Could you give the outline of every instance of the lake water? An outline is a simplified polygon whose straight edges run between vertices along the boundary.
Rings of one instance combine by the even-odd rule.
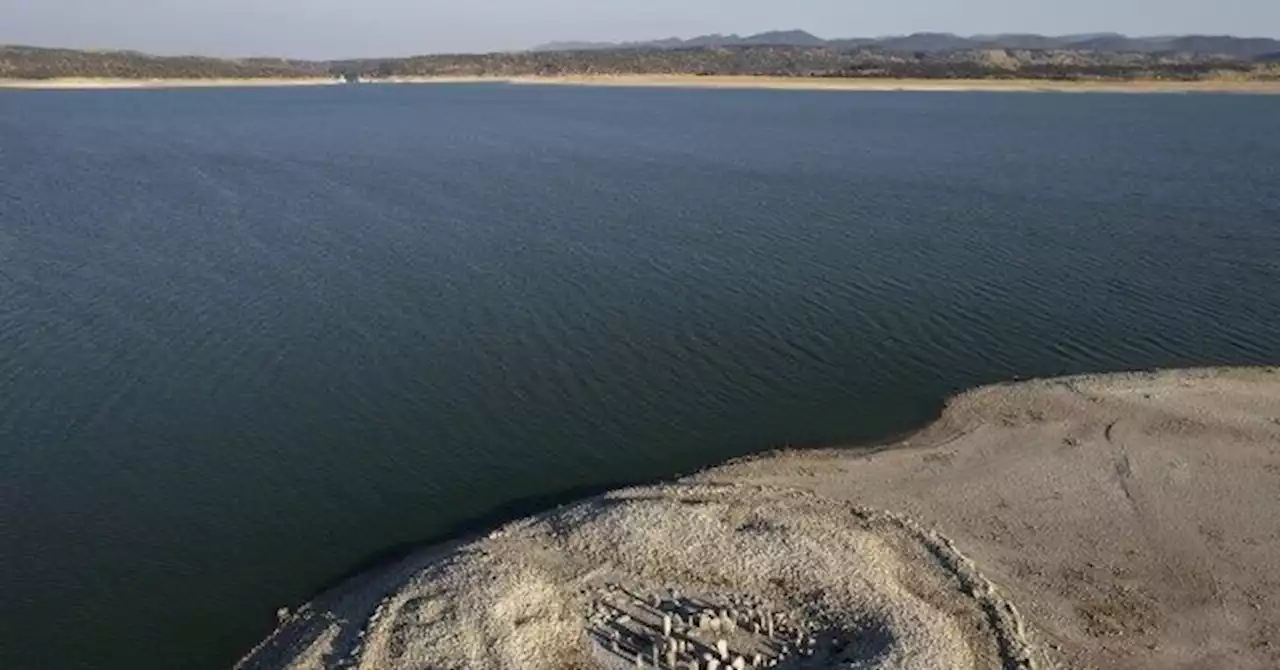
[[[296,604],[377,552],[549,504],[549,496],[668,476],[770,447],[877,439],[926,423],[952,391],[1007,378],[1165,366],[1280,363],[1280,97],[641,90],[461,85],[260,90],[0,93],[0,667],[11,668],[225,668],[272,627],[276,607]]]

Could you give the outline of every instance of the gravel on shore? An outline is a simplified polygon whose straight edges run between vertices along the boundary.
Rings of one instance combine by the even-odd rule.
[[[724,670],[739,667],[818,668],[1280,668],[1280,370],[1258,368],[1129,373],[1030,381],[979,388],[954,398],[938,422],[890,448],[786,451],[736,461],[669,484],[620,490],[507,525],[489,535],[433,547],[350,581],[282,618],[281,626],[238,664],[237,668],[416,668],[519,669],[672,667]]]

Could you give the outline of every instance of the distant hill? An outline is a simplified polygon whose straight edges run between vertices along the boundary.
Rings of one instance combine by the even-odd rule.
[[[879,47],[842,49],[830,47],[770,46],[710,46],[657,49],[616,48],[573,51],[424,56],[401,59],[343,61],[330,64],[333,72],[371,77],[456,76],[482,76],[501,77],[649,75],[756,76],[815,78],[992,79],[1089,80],[1119,81],[1153,79],[1188,81],[1221,78],[1267,80],[1280,80],[1280,64],[1223,56],[1176,53],[1103,53],[1059,49],[1049,50],[975,49],[929,53],[921,50],[894,52]]]
[[[979,47],[979,43],[967,38],[945,33],[918,33],[907,36],[884,38],[876,41],[875,45],[888,51],[903,52],[949,52],[960,51]]]
[[[160,57],[129,51],[89,51],[0,45],[0,78],[45,79],[65,77],[88,78],[158,79],[265,78],[302,78],[328,75],[328,67],[323,63],[267,58],[243,59],[222,59],[190,56],[176,57]]]
[[[778,31],[762,33],[741,38],[739,45],[746,46],[787,46],[810,47],[822,47],[828,45],[827,41],[802,30],[792,30],[788,31]]]
[[[1241,38],[1226,36],[1184,36],[1171,39],[1164,51],[1229,55],[1242,58],[1255,58],[1280,50],[1280,40],[1264,38]]]
[[[833,43],[801,30],[789,31],[772,31],[748,36],[713,34],[704,35],[688,39],[671,38],[638,42],[554,42],[538,46],[532,50],[537,52],[627,49],[678,49],[738,46],[796,46],[817,47],[828,46]]]
[[[1135,80],[1140,79],[1191,80],[1223,78],[1280,81],[1280,47],[1248,58],[1216,53],[1231,46],[1251,53],[1268,45],[1262,40],[1235,40],[1231,38],[1157,38],[1143,48],[1115,51],[1075,46],[1039,48],[1050,45],[1036,36],[998,36],[980,41],[943,34],[922,34],[869,43],[857,40],[823,41],[799,30],[742,37],[706,36],[698,45],[655,48],[622,47],[541,52],[435,55],[401,58],[312,61],[277,59],[221,59],[197,57],[162,57],[127,51],[90,51],[0,46],[0,79],[109,78],[142,79],[226,79],[335,77],[368,79],[441,76],[526,77],[577,75],[664,75],[943,79]],[[1087,36],[1072,44],[1108,45],[1123,37]],[[999,40],[1031,46],[1008,48],[990,46]],[[806,43],[801,45],[773,44],[789,41]]]
[[[848,38],[825,40],[803,30],[769,32],[746,36],[732,35],[707,35],[686,39],[671,38],[651,41],[619,43],[597,42],[558,42],[535,47],[532,51],[562,51],[628,49],[677,49],[701,47],[764,46],[826,47],[843,49],[872,47],[894,52],[941,52],[989,49],[1093,51],[1103,53],[1180,53],[1229,56],[1236,58],[1250,59],[1280,51],[1280,40],[1265,38],[1246,38],[1196,35],[1147,37],[1130,37],[1114,33],[1056,36],[1029,34],[981,35],[966,37],[948,33],[918,33],[910,35],[875,38]]]

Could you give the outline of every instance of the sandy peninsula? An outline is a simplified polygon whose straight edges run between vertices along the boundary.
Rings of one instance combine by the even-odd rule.
[[[1205,93],[1280,94],[1280,80],[1216,79],[1196,81],[1145,80],[1123,81],[1062,81],[1019,79],[935,79],[825,78],[747,76],[645,75],[567,75],[512,77],[484,76],[404,76],[370,80],[361,84],[410,85],[488,83],[504,84],[652,88],[739,89],[876,92],[898,91],[977,92],[1142,93]],[[29,80],[0,79],[0,89],[65,90],[188,88],[214,88],[339,85],[343,81],[332,78],[227,79],[115,79],[68,78],[64,79]]]
[[[242,660],[237,668],[417,668],[520,669],[672,667],[724,670],[730,668],[1280,668],[1280,369],[1218,369],[1076,377],[983,387],[955,397],[935,424],[899,443],[878,447],[777,452],[730,463],[671,483],[621,490],[506,525],[490,534],[430,548],[352,580],[282,618],[280,628]]]
[[[339,79],[327,78],[264,78],[260,79],[242,78],[175,79],[83,78],[23,79],[0,79],[0,89],[53,90],[90,90],[196,88],[280,87],[333,85],[342,83]]]

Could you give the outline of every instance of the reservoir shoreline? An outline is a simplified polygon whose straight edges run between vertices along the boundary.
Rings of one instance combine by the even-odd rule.
[[[236,666],[240,668],[310,668],[335,657],[392,668],[423,660],[447,664],[461,660],[479,667],[552,667],[568,658],[586,665],[611,658],[593,629],[645,616],[645,607],[616,602],[615,594],[677,589],[698,603],[729,596],[805,620],[798,628],[839,640],[870,617],[896,641],[884,654],[946,663],[948,667],[1131,667],[1141,669],[1205,663],[1257,668],[1280,660],[1280,649],[1255,643],[1280,626],[1280,596],[1265,589],[1266,575],[1276,574],[1280,518],[1255,512],[1273,501],[1280,430],[1280,367],[1190,369],[1075,376],[994,384],[959,393],[935,422],[889,445],[777,451],[745,457],[663,484],[621,489],[507,524],[496,530],[434,545],[353,578],[283,618],[281,626]],[[491,605],[526,598],[530,582],[542,590],[534,613],[521,616],[535,637],[518,637]],[[706,567],[703,554],[725,546],[745,570]],[[864,600],[840,586],[860,578],[883,598]],[[741,635],[731,639],[744,648],[773,650],[770,640]],[[611,607],[630,614],[609,624],[590,613]],[[758,575],[786,573],[790,581],[780,590]],[[477,631],[480,641],[449,643],[462,628]],[[424,601],[435,611],[462,612],[423,622]],[[820,607],[804,592],[830,595]],[[883,562],[897,565],[890,573],[876,572]],[[743,528],[770,528],[762,537]]]
[[[817,78],[746,76],[648,75],[612,75],[590,76],[569,75],[540,77],[490,77],[486,76],[396,77],[366,81],[360,84],[454,84],[487,83],[522,85],[557,85],[646,88],[743,89],[872,92],[906,91],[925,92],[1046,92],[1079,93],[1196,93],[1280,94],[1280,81],[1233,79],[1213,79],[1192,81],[1152,80],[1087,80],[1067,81],[1023,79],[940,79]],[[0,79],[0,89],[31,90],[104,90],[265,87],[347,86],[342,80],[332,78],[208,79],[131,79],[64,78],[40,80]]]

